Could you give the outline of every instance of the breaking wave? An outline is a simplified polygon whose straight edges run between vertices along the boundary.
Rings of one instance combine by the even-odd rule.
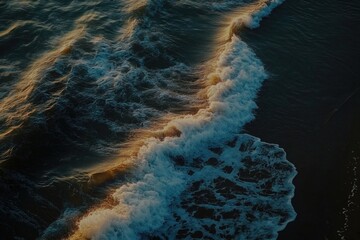
[[[73,24],[66,23],[61,37],[55,37],[47,47],[53,50],[35,54],[33,63],[27,66],[21,61],[12,69],[1,59],[0,74],[8,78],[8,84],[0,93],[0,166],[18,167],[19,161],[26,166],[28,162],[50,171],[42,171],[30,181],[20,173],[3,170],[1,178],[18,182],[29,196],[36,191],[32,205],[40,204],[56,211],[50,218],[56,220],[43,232],[48,216],[42,209],[30,213],[20,207],[23,202],[11,194],[11,190],[5,184],[0,186],[9,196],[1,207],[9,210],[13,222],[20,216],[26,220],[27,227],[42,235],[41,239],[52,239],[68,235],[69,227],[72,232],[69,237],[75,239],[191,239],[195,238],[218,239],[276,239],[277,233],[297,216],[290,202],[294,192],[292,181],[296,174],[295,167],[287,161],[285,152],[279,146],[263,142],[258,138],[241,133],[243,126],[254,119],[256,95],[267,75],[261,62],[247,44],[239,38],[241,27],[255,28],[283,0],[239,1],[205,1],[201,3],[192,0],[176,1],[128,1],[113,3],[114,13],[99,10],[106,1],[82,3],[81,7],[90,11],[80,17],[70,16]],[[85,170],[71,180],[60,178],[74,172],[62,172],[64,165],[75,172],[78,165],[87,165],[88,156],[96,159],[95,167],[104,155],[110,156],[126,145],[130,135],[140,128],[153,130],[154,120],[164,118],[169,119],[163,130],[139,140],[142,144],[131,161],[130,177],[111,184],[112,193],[108,199],[94,206],[98,200],[83,182],[90,181]],[[189,38],[190,32],[203,37],[200,27],[209,24],[210,18],[228,14],[234,13],[231,23],[227,23],[226,32],[214,57],[209,63],[186,61],[182,51],[189,55],[194,48],[208,44]],[[33,27],[52,35],[52,26],[46,28],[42,16],[32,21],[16,23],[0,31],[0,41],[10,41],[17,31]],[[49,18],[80,10],[74,1],[67,1],[62,7],[50,1],[47,6]],[[18,10],[41,8],[41,1],[24,4],[4,4]],[[66,188],[63,203],[54,204],[45,196],[58,196],[57,188]],[[36,38],[21,46],[26,51],[37,43]],[[199,23],[191,22],[193,16],[198,16]],[[179,25],[184,25],[183,32],[176,32]],[[214,32],[221,24],[212,23]],[[13,69],[26,69],[20,74]],[[58,178],[44,179],[52,174]],[[206,78],[198,77],[205,72]]]
[[[208,75],[214,85],[209,86],[205,91],[210,104],[195,115],[190,115],[170,121],[167,127],[175,128],[181,133],[179,137],[150,138],[140,150],[136,160],[136,178],[118,188],[111,196],[113,203],[93,210],[79,221],[77,231],[72,235],[73,239],[81,238],[104,239],[135,239],[154,238],[167,239],[182,238],[186,239],[195,238],[218,239],[230,238],[243,239],[276,239],[278,231],[282,230],[296,215],[290,201],[294,193],[293,179],[296,174],[295,167],[286,160],[284,151],[276,145],[265,143],[256,138],[246,134],[238,134],[244,125],[253,119],[256,106],[254,100],[263,81],[266,77],[266,73],[260,61],[249,47],[234,34],[226,45],[217,62],[215,71]],[[261,18],[275,6],[271,0],[270,4],[249,16],[258,24]]]

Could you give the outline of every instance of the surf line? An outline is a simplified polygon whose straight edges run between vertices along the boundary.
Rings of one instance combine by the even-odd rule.
[[[275,7],[281,4],[285,0],[260,0],[240,7],[229,13],[221,20],[221,26],[214,38],[214,45],[208,58],[211,59],[205,63],[200,74],[204,76],[198,80],[200,87],[197,97],[206,101],[198,101],[197,105],[189,106],[194,116],[197,115],[205,109],[209,107],[211,101],[209,98],[209,89],[223,81],[215,71],[220,56],[231,42],[233,37],[239,39],[239,35],[242,29],[247,28],[253,29],[258,27],[262,18],[270,14]],[[89,182],[94,186],[113,180],[118,175],[126,172],[136,167],[136,158],[141,148],[145,145],[148,139],[155,138],[162,141],[166,138],[177,137],[181,137],[181,131],[170,123],[174,120],[184,118],[181,114],[170,113],[157,119],[146,129],[138,129],[134,130],[126,142],[120,147],[119,154],[114,157],[116,161],[111,160],[106,163],[94,166],[88,169],[89,177]]]
[[[161,196],[157,193],[149,191],[148,194],[154,194],[158,197],[163,197],[167,204],[171,204],[171,199],[181,194],[184,179],[181,173],[175,171],[171,162],[152,160],[156,168],[150,169],[148,160],[152,158],[161,158],[164,153],[170,151],[168,147],[176,148],[176,144],[194,135],[201,137],[206,128],[213,127],[224,120],[226,125],[228,119],[220,116],[225,114],[231,120],[235,119],[228,128],[221,130],[226,134],[233,131],[238,133],[245,124],[253,119],[252,111],[257,107],[253,101],[262,82],[267,76],[260,62],[255,55],[237,35],[243,27],[254,28],[258,26],[261,19],[269,14],[273,8],[284,1],[260,1],[239,10],[237,16],[233,18],[228,18],[227,28],[221,30],[218,37],[221,44],[216,53],[217,57],[209,68],[216,68],[209,73],[207,78],[204,82],[205,88],[200,93],[208,99],[208,107],[200,109],[195,115],[169,117],[163,118],[170,121],[160,123],[164,129],[160,131],[142,131],[133,138],[146,140],[134,140],[128,147],[129,154],[124,154],[140,181],[128,183],[115,190],[105,202],[93,207],[77,220],[74,232],[70,233],[70,239],[84,239],[102,236],[101,232],[111,228],[114,222],[122,225],[121,230],[124,238],[138,237],[139,231],[148,232],[149,228],[156,229],[166,216],[166,212],[159,212],[152,226],[144,226],[135,232],[131,227],[131,219],[141,213],[143,206],[147,209],[148,205],[138,205],[146,202],[141,199],[147,196],[141,196],[143,187],[150,186],[157,181],[150,172],[156,170],[165,170],[172,171],[173,176],[164,176],[164,183],[175,186],[171,191]],[[233,55],[233,51],[239,51],[245,59],[242,64],[249,63],[249,73],[255,74],[248,76],[246,71],[235,72],[242,78],[253,81],[235,86],[237,84],[229,80],[236,70],[227,64],[236,63],[237,59]],[[233,110],[242,111],[239,109],[235,109],[231,106],[232,100],[238,101],[240,96],[236,91],[240,86],[244,88],[246,99],[239,102],[244,104],[241,115]],[[153,207],[159,203],[155,201],[146,203]],[[111,170],[112,175],[117,175],[116,167]],[[161,174],[161,171],[156,171],[156,174]],[[259,67],[261,69],[253,69]]]

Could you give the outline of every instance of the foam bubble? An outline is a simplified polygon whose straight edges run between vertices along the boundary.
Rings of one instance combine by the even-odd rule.
[[[206,156],[199,157],[195,155],[193,159],[184,159],[185,164],[177,163],[178,167],[188,174],[187,190],[182,193],[181,198],[174,200],[171,207],[172,215],[161,228],[149,234],[163,239],[165,235],[171,239],[195,238],[216,239],[276,239],[278,231],[284,228],[288,222],[295,217],[290,201],[293,194],[294,188],[291,181],[295,174],[294,167],[285,158],[285,152],[277,146],[262,142],[258,139],[248,135],[237,135],[235,139],[224,144],[219,144],[210,148]]]

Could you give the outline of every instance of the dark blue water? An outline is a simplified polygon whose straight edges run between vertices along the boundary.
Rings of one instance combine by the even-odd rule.
[[[298,174],[294,181],[296,192],[293,202],[298,214],[297,219],[288,226],[278,239],[360,239],[360,233],[357,226],[360,226],[359,190],[355,190],[359,184],[359,150],[360,132],[359,128],[360,118],[360,96],[359,65],[360,35],[358,26],[360,19],[359,11],[360,6],[358,1],[293,1],[289,0],[276,10],[260,29],[243,33],[243,37],[255,51],[272,75],[264,84],[258,99],[259,109],[256,115],[256,120],[247,127],[248,132],[271,142],[277,142],[286,149],[288,158],[297,166]]]
[[[343,239],[357,239],[359,215],[358,201],[359,143],[359,103],[358,60],[359,40],[356,36],[359,5],[350,1],[288,1],[281,5],[281,0],[257,1],[99,1],[38,1],[0,1],[0,239],[277,239]]]

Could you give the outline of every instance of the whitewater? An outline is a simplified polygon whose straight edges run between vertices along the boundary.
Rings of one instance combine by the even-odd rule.
[[[98,36],[94,37],[88,24],[94,21],[101,21],[102,16],[94,11],[76,19],[77,26],[57,41],[58,49],[46,53],[26,69],[9,95],[1,95],[2,126],[0,134],[2,163],[11,165],[11,158],[23,153],[25,149],[13,147],[18,143],[18,135],[23,136],[22,128],[29,125],[46,126],[73,146],[89,149],[99,155],[111,157],[112,161],[96,162],[96,157],[85,166],[80,162],[65,160],[74,155],[73,151],[62,157],[55,165],[60,167],[47,172],[47,176],[58,176],[51,179],[40,178],[41,187],[62,183],[76,184],[90,200],[78,205],[64,203],[56,219],[44,228],[37,227],[40,239],[197,239],[276,239],[279,231],[283,230],[289,222],[295,219],[296,213],[291,203],[295,189],[292,182],[297,173],[294,165],[287,160],[285,151],[277,145],[263,142],[258,138],[242,132],[244,126],[255,118],[256,96],[268,74],[263,65],[252,50],[241,38],[242,28],[259,28],[261,20],[284,1],[272,0],[240,3],[231,1],[221,2],[196,3],[191,1],[128,1],[122,5],[123,27],[119,29],[116,40],[110,41]],[[192,6],[212,12],[224,12],[221,27],[214,30],[210,58],[194,65],[179,60],[181,49],[174,48],[170,24],[166,31],[158,31],[157,25],[166,24],[156,20],[160,15],[166,20],[171,19],[172,6],[191,11]],[[52,113],[60,118],[72,106],[73,110],[65,120],[66,129],[47,119]],[[5,36],[15,28],[33,23],[24,22],[12,26],[1,34]],[[82,188],[103,189],[100,195]],[[76,82],[79,76],[88,78],[87,82]],[[80,105],[75,100],[80,98],[85,99]],[[83,157],[83,151],[79,150],[76,154]]]

